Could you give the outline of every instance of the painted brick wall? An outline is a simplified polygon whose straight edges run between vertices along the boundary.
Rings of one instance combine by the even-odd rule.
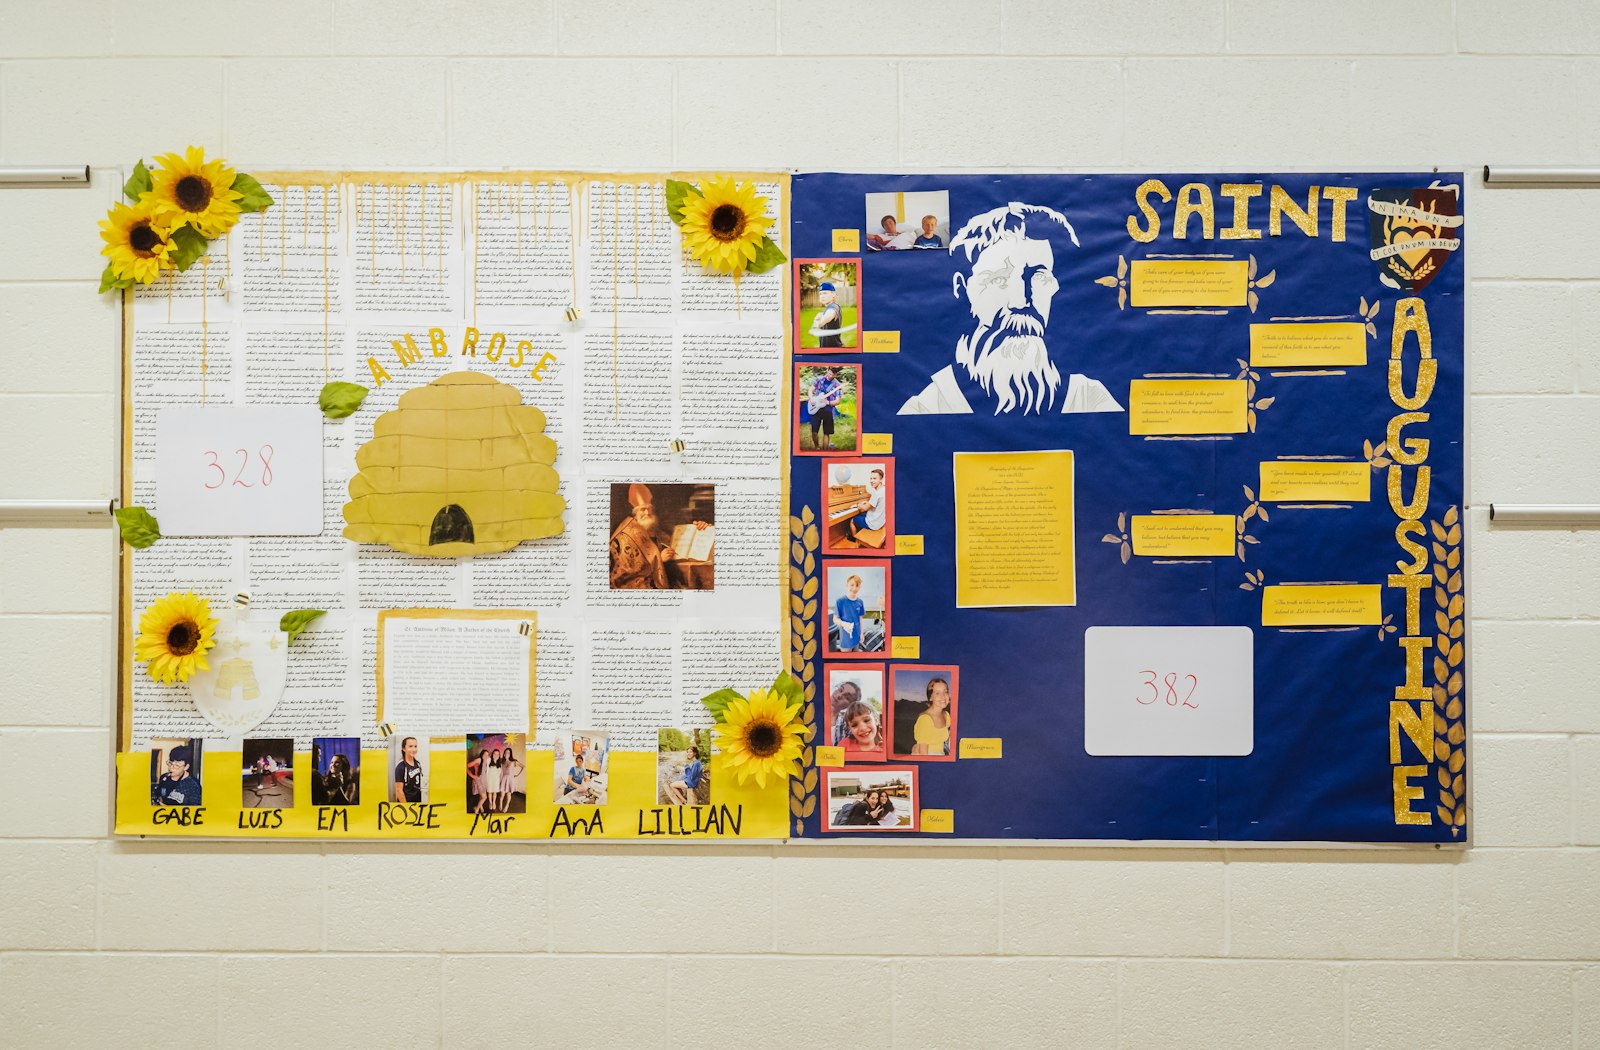
[[[1600,1048],[1600,533],[1492,528],[1477,508],[1471,514],[1476,848],[1468,854],[1117,849],[789,848],[174,846],[108,838],[114,544],[108,529],[0,529],[0,1046],[294,1045],[486,1046],[531,1033],[534,1045],[895,1047]],[[1600,164],[1600,14],[1565,0],[1005,0],[697,0],[693,3],[559,0],[280,0],[264,7],[227,0],[0,0],[0,164],[93,163],[93,188],[0,192],[0,498],[110,496],[117,439],[113,305],[97,296],[94,226],[112,190],[110,167],[162,146],[201,141],[244,166],[389,166],[1218,169],[1477,168],[1484,164]],[[1600,191],[1486,190],[1471,187],[1472,492],[1475,503],[1600,501]]]

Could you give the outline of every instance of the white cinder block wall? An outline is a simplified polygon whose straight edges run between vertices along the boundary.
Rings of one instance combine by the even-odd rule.
[[[1487,502],[1600,502],[1600,190],[1486,190],[1470,187],[1473,728],[1476,848],[1467,853],[1070,849],[184,846],[109,839],[113,552],[110,529],[0,528],[0,1046],[13,1047],[331,1045],[703,1047],[1512,1048],[1600,1048],[1600,533],[1488,528]],[[250,169],[265,166],[703,167],[1271,170],[1600,164],[1600,11],[1568,0],[702,0],[661,3],[567,0],[176,0],[0,0],[0,163],[92,163],[94,188],[0,192],[0,498],[110,496],[117,439],[113,304],[95,294],[99,219],[118,163],[197,141]]]

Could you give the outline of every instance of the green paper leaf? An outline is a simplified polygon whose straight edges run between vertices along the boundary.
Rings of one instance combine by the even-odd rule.
[[[102,274],[99,292],[103,293],[113,289],[124,289],[132,286],[134,282],[132,278],[119,278],[115,275],[112,264],[108,263]]]
[[[369,392],[367,388],[353,383],[335,381],[325,385],[319,395],[319,406],[327,418],[344,418],[354,413],[360,406]]]
[[[752,273],[764,273],[783,263],[787,259],[785,255],[775,242],[769,237],[763,237],[762,241],[757,244],[755,259],[748,264],[747,270]]]
[[[288,643],[292,644],[296,639],[311,623],[325,614],[325,610],[311,609],[303,609],[286,612],[280,619],[279,628],[288,634]]]
[[[131,547],[138,549],[147,548],[161,538],[157,521],[145,508],[138,506],[118,508],[114,513],[123,540]]]
[[[243,194],[238,203],[240,213],[248,213],[263,210],[275,202],[255,178],[245,173],[238,172],[231,187],[234,191]]]
[[[677,180],[667,179],[665,183],[665,197],[667,210],[670,218],[676,224],[682,224],[684,202],[687,196],[691,194],[698,196],[703,195],[699,189],[690,183]]]
[[[721,723],[725,721],[725,712],[731,702],[735,700],[744,699],[743,695],[730,688],[725,688],[701,698],[701,702],[711,714],[716,722]]]
[[[785,706],[792,706],[803,703],[803,688],[798,680],[786,671],[780,673],[772,685],[772,691],[783,699]]]
[[[123,189],[124,194],[132,201],[137,202],[142,194],[148,192],[152,189],[152,178],[142,159],[137,162],[130,177],[125,183]]]
[[[208,246],[208,240],[190,226],[182,226],[173,230],[168,239],[173,246],[169,256],[171,262],[179,271],[185,271],[204,255]]]

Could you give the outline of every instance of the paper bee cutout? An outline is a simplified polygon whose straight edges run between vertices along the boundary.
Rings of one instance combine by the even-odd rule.
[[[544,435],[545,415],[536,407],[523,404],[518,389],[478,372],[453,372],[400,396],[397,408],[375,420],[373,436],[355,455],[359,472],[349,481],[350,502],[344,505],[345,537],[357,542],[384,544],[405,553],[443,557],[502,552],[526,540],[562,534],[565,500],[557,494],[556,441]]]

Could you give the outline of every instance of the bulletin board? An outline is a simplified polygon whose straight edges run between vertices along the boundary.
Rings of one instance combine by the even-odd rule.
[[[1467,836],[1463,503],[1465,216],[1459,173],[886,175],[803,173],[792,181],[795,278],[790,516],[791,662],[818,697],[816,778],[797,825],[806,835],[994,839],[1465,843]]]
[[[192,266],[131,291],[124,305],[122,505],[152,510],[162,535],[152,546],[122,549],[116,827],[118,834],[307,839],[779,838],[790,829],[787,782],[739,783],[711,748],[705,693],[772,682],[784,663],[782,551],[788,267],[722,276],[693,263],[668,212],[668,180],[703,181],[705,173],[255,172],[272,205],[243,217]],[[141,624],[167,595],[202,597],[219,623],[206,670],[183,682],[156,680],[140,649]],[[786,247],[788,175],[727,173],[750,188],[777,247]],[[673,797],[693,747],[702,758],[687,797]],[[207,504],[230,496],[231,518]],[[676,545],[670,564],[654,544]]]

